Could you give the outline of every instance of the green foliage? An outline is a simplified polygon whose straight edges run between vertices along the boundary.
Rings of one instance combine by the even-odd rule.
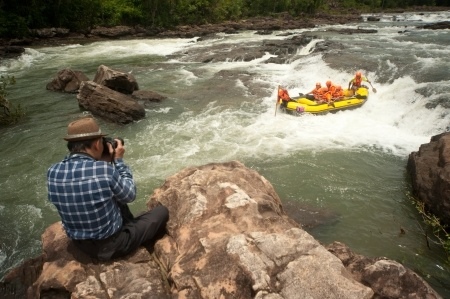
[[[28,36],[29,32],[25,19],[22,17],[12,13],[4,12],[0,10],[0,37],[7,38],[24,37]]]
[[[132,1],[122,0],[110,0],[108,1],[103,1],[100,6],[100,21],[101,25],[105,26],[128,25],[138,24],[143,21],[143,16],[144,12]]]
[[[0,76],[0,126],[10,125],[18,122],[25,114],[25,112],[20,105],[16,106],[12,104],[6,99],[7,93],[6,89],[8,85],[12,85],[16,82],[14,77],[6,76]]]
[[[97,24],[99,16],[99,12],[98,8],[101,0],[78,0],[76,1],[69,1],[64,5],[58,5],[58,7],[54,7],[55,11],[54,15],[57,15],[58,24],[54,24],[54,26],[59,27],[69,28],[73,31],[83,31],[93,27]]]
[[[267,16],[286,12],[295,17],[302,16],[320,11],[331,13],[344,9],[355,9],[364,10],[426,5],[450,5],[450,0],[292,0],[154,0],[36,0],[30,1],[0,0],[0,37],[12,38],[27,36],[28,28],[61,27],[68,28],[73,31],[86,31],[95,26],[138,25],[167,28],[177,25],[214,23],[229,20],[237,20],[248,17],[261,16]]]
[[[218,21],[233,20],[237,20],[243,17],[245,8],[244,5],[244,0],[220,0],[216,5],[214,9],[215,20]]]
[[[432,214],[427,211],[424,203],[415,198],[411,198],[416,207],[416,208],[423,219],[425,224],[429,227],[441,246],[442,246],[446,253],[449,261],[450,261],[450,234],[447,226],[442,224],[439,218]]]

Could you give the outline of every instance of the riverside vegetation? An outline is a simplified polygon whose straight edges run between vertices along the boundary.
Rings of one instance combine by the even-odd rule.
[[[439,7],[450,6],[450,0],[296,0],[273,1],[269,0],[128,0],[80,0],[76,1],[62,0],[37,0],[30,2],[19,3],[13,0],[2,0],[0,4],[0,38],[22,38],[30,35],[30,29],[53,27],[66,28],[72,31],[84,32],[96,26],[111,26],[126,25],[131,26],[138,25],[156,28],[168,28],[179,25],[195,25],[231,21],[260,16],[270,16],[286,12],[295,17],[307,18],[318,13],[338,14],[356,10],[362,12],[375,12],[390,9],[412,9],[425,6],[430,7]]]
[[[429,242],[430,240],[442,246],[445,251],[447,255],[447,261],[450,262],[450,232],[447,225],[443,224],[439,218],[435,215],[427,211],[427,208],[424,202],[415,197],[410,196],[411,201],[415,206],[422,218],[426,227],[421,229],[425,238],[429,248]],[[428,233],[430,230],[435,239],[429,238]]]
[[[15,82],[15,77],[11,76],[5,76],[1,75],[0,78],[0,126],[3,126],[13,124],[20,120],[25,114],[24,110],[20,104],[16,106],[14,105],[6,98],[8,94],[7,89],[7,85],[14,85],[16,81]]]

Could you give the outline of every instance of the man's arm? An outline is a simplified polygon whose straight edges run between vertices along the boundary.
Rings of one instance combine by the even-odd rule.
[[[131,171],[129,168],[124,162],[122,158],[120,158],[115,160],[115,166],[110,165],[115,168],[113,174],[111,185],[111,189],[113,193],[115,198],[119,201],[124,203],[128,203],[134,201],[136,197],[136,188]]]
[[[353,78],[349,81],[348,86],[348,88],[349,90],[354,80]]]
[[[114,139],[117,143],[117,147],[113,149],[112,145],[108,143],[109,152],[112,154],[114,152],[115,163],[114,164],[115,168],[113,172],[113,176],[112,181],[111,188],[114,194],[114,197],[119,201],[124,203],[128,203],[134,201],[136,197],[136,188],[130,168],[124,163],[123,158],[125,151],[125,149],[120,139]]]

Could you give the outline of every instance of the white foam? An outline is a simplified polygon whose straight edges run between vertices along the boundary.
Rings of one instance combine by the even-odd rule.
[[[151,156],[139,158],[139,167],[150,165],[198,165],[211,161],[221,161],[238,158],[282,155],[295,150],[327,150],[336,148],[350,150],[382,149],[397,155],[403,156],[417,149],[420,144],[428,141],[430,136],[447,128],[449,121],[448,113],[440,105],[431,110],[424,106],[431,100],[446,94],[445,87],[448,82],[416,83],[412,75],[400,75],[402,66],[390,52],[380,56],[379,64],[387,78],[383,78],[383,84],[377,81],[379,73],[362,70],[378,90],[376,94],[371,92],[368,102],[359,109],[321,116],[309,116],[295,117],[278,112],[274,115],[277,85],[285,86],[292,96],[312,90],[317,81],[324,83],[329,79],[345,88],[356,69],[334,69],[327,64],[321,54],[311,54],[311,50],[322,40],[313,39],[310,43],[300,49],[290,63],[282,64],[266,63],[273,55],[267,53],[260,58],[249,61],[230,61],[190,65],[179,61],[170,60],[163,63],[181,66],[171,71],[172,81],[181,86],[193,86],[198,83],[200,73],[202,80],[224,70],[244,70],[251,74],[251,80],[262,86],[269,86],[268,95],[256,102],[246,99],[252,95],[248,85],[237,78],[235,86],[242,90],[242,96],[234,107],[226,107],[212,101],[205,107],[199,105],[194,112],[187,109],[173,120],[159,123],[142,121],[149,126],[137,133],[139,142],[134,152],[152,152]],[[197,38],[189,39],[178,39],[118,41],[95,43],[84,46],[45,48],[35,52],[29,50],[30,64],[46,65],[70,64],[78,61],[93,59],[101,61],[105,56],[129,57],[140,55],[168,55],[181,51],[189,52],[201,47],[237,45],[254,41],[286,39],[278,33],[261,36],[248,31],[232,35],[220,34],[218,38],[197,42]],[[384,47],[395,53],[406,47],[413,50],[420,49],[422,53],[415,51],[406,53],[411,56],[411,62],[426,70],[446,62],[449,52],[445,47],[432,47],[433,56],[422,55],[427,46],[414,41],[398,39],[397,28],[381,28],[380,33],[375,35],[356,35],[350,37],[354,51],[364,51],[364,42],[375,44],[383,43]],[[168,114],[177,109],[166,101],[164,108],[147,109],[150,114]],[[430,88],[431,85],[437,92],[427,99],[416,91]],[[174,171],[164,166],[157,175],[163,177]],[[164,71],[160,64],[148,73]],[[318,27],[309,30],[320,30],[328,27]],[[367,27],[376,26],[367,23]],[[298,33],[303,30],[291,30]]]

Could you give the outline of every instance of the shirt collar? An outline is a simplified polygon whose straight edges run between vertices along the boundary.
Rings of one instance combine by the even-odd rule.
[[[83,152],[72,152],[74,153],[70,153],[68,156],[67,155],[65,159],[66,161],[68,160],[80,158],[83,159],[87,159],[96,161],[96,159],[87,153]]]

